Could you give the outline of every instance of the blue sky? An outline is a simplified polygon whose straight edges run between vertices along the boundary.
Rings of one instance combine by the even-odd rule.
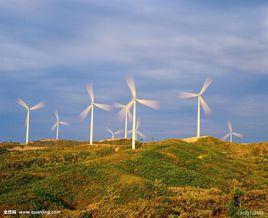
[[[138,105],[138,116],[142,119],[141,129],[149,141],[152,136],[156,139],[189,137],[195,135],[196,121],[196,102],[192,100],[180,100],[175,97],[181,91],[198,91],[207,76],[213,77],[213,82],[203,97],[214,112],[206,117],[202,111],[202,133],[218,137],[222,137],[227,131],[226,121],[231,120],[235,130],[245,135],[244,141],[268,141],[268,14],[268,5],[266,1],[181,1],[139,0],[135,1],[119,0],[110,1],[94,0],[14,0],[0,1],[0,141],[23,141],[25,134],[24,122],[26,113],[15,101],[20,97],[32,105],[42,101],[46,102],[46,108],[31,113],[31,139],[47,138],[54,137],[54,133],[50,129],[54,121],[53,110],[58,109],[62,118],[72,124],[61,129],[61,137],[71,139],[88,140],[89,118],[84,121],[79,120],[79,115],[89,101],[85,88],[86,84],[93,83],[96,101],[109,104],[116,102],[125,103],[129,101],[130,95],[125,79],[125,75],[133,75],[138,93],[141,97],[158,100],[162,107],[157,111]],[[96,109],[95,118],[95,138],[99,139],[110,136],[105,130],[106,126],[114,129],[123,128],[123,123],[116,118],[116,109],[110,113]]]

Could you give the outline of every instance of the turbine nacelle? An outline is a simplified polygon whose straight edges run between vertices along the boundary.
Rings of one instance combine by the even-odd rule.
[[[141,119],[138,119],[136,127],[136,134],[140,136],[142,138],[146,137],[145,136],[140,130],[140,127]],[[127,131],[130,133],[132,133],[132,130],[129,130],[131,131]]]
[[[112,139],[114,139],[114,137],[122,132],[122,130],[114,131],[107,127],[106,130],[112,135]]]
[[[122,109],[117,113],[118,118],[121,120],[124,120],[122,119],[126,118],[126,115],[131,121],[132,117],[130,110],[133,104],[132,100],[130,103],[129,101],[129,103],[125,105],[117,103],[114,104],[114,107]]]
[[[130,111],[131,108],[133,104],[132,100],[131,102],[130,102],[126,105],[121,104],[117,103],[114,104],[115,107],[120,108],[122,109],[117,113],[117,115],[121,121],[122,120],[125,119],[124,136],[125,140],[128,136],[128,119],[131,120],[132,120],[132,115]]]
[[[111,109],[111,107],[109,105],[96,103],[95,104],[94,93],[92,85],[87,85],[86,87],[90,100],[91,98],[91,103],[81,112],[80,117],[83,119],[85,119],[90,111],[91,111],[90,131],[90,143],[92,146],[93,142],[93,137],[94,119],[94,108],[95,106],[103,110],[110,111]]]
[[[127,84],[130,90],[132,98],[130,102],[133,106],[133,114],[132,131],[132,149],[135,149],[135,143],[137,131],[136,126],[136,104],[137,102],[143,105],[156,109],[158,109],[160,105],[159,104],[157,101],[142,99],[137,98],[136,94],[136,90],[134,81],[132,77],[128,76],[126,79]]]
[[[197,97],[198,102],[197,106],[197,137],[200,137],[200,128],[201,124],[200,111],[200,107],[202,107],[205,113],[206,114],[212,113],[211,112],[211,110],[205,101],[202,96],[209,86],[211,84],[212,80],[209,78],[207,78],[204,83],[199,93],[187,92],[182,92],[177,96],[181,99],[185,99]]]
[[[205,101],[202,96],[205,92],[212,82],[212,79],[208,78],[207,78],[204,83],[199,93],[187,92],[180,92],[182,93],[178,94],[178,98],[183,99],[185,99],[197,97],[200,102],[201,105],[205,113],[206,114],[210,114],[212,111]]]
[[[128,103],[132,103],[137,102],[143,105],[150,107],[154,109],[159,109],[160,105],[157,101],[152,100],[144,99],[137,98],[136,94],[136,90],[134,81],[132,77],[127,77],[126,80],[128,85],[131,92],[132,98],[130,102]]]
[[[243,135],[239,133],[233,132],[233,129],[232,124],[229,120],[227,123],[227,124],[229,132],[229,133],[224,136],[223,139],[224,140],[226,140],[228,137],[230,140],[231,143],[232,141],[232,137],[235,136],[239,138],[243,138]]]
[[[146,137],[145,136],[139,129],[140,129],[141,119],[138,119],[136,129],[137,134],[142,138]]]
[[[64,121],[61,121],[59,117],[58,111],[55,111],[56,122],[54,124],[51,129],[54,130],[57,126],[62,125],[69,125],[69,123]]]
[[[23,101],[23,100],[19,98],[17,101],[17,103],[21,105],[23,107],[28,111],[31,111],[40,109],[45,106],[45,103],[44,102],[40,102],[37,104],[31,107],[24,102],[26,101]]]
[[[27,110],[26,121],[25,119],[26,131],[26,138],[25,142],[27,145],[29,141],[29,137],[30,121],[30,111],[37,110],[43,107],[44,107],[45,103],[44,102],[40,102],[37,104],[31,107],[24,102],[26,101],[23,101],[23,100],[19,98],[17,101],[18,105],[19,104]]]
[[[92,85],[86,85],[86,87],[89,97],[91,101],[91,103],[81,112],[80,117],[83,119],[85,119],[90,111],[95,107],[93,106],[95,106],[103,110],[110,111],[111,109],[111,107],[110,106],[105,104],[101,104],[95,103],[95,102],[93,87]]]

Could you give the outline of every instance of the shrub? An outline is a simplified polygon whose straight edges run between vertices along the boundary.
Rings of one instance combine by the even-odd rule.
[[[0,147],[0,155],[1,155],[5,154],[9,152],[7,148],[3,147]]]
[[[233,196],[230,203],[229,208],[229,215],[232,217],[238,217],[240,216],[239,213],[242,209],[242,207],[241,203],[243,192],[238,188],[236,188],[233,193]]]

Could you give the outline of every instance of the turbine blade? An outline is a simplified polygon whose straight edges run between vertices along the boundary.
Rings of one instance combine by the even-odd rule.
[[[57,121],[59,121],[59,116],[58,111],[55,111],[55,116]]]
[[[230,133],[231,131],[232,133],[232,124],[229,120],[227,123],[227,125]]]
[[[127,106],[119,103],[116,103],[115,102],[114,107],[119,108],[125,108]]]
[[[129,109],[127,112],[127,115],[130,121],[132,120],[132,115]]]
[[[111,129],[107,127],[108,128],[106,128],[109,133],[114,134],[114,133]]]
[[[125,117],[126,112],[125,114],[126,111],[127,113],[127,117],[128,115],[129,120],[132,120],[132,115],[130,110],[133,105],[133,103],[135,102],[131,101],[126,105],[124,113],[124,119]]]
[[[200,97],[200,101],[201,105],[204,110],[205,114],[210,114],[212,112],[208,105],[207,104],[201,96]]]
[[[45,103],[43,102],[41,102],[39,103],[34,106],[29,109],[31,110],[37,110],[45,106]]]
[[[143,134],[138,130],[136,131],[138,135],[142,138],[144,138],[146,136]]]
[[[65,125],[69,125],[69,123],[64,121],[59,121],[60,124]]]
[[[132,77],[128,76],[126,79],[127,84],[131,92],[132,97],[136,97],[136,92],[135,85],[134,81]]]
[[[121,130],[117,131],[113,134],[117,135],[121,133],[123,131]]]
[[[142,119],[138,119],[137,122],[136,129],[138,130],[140,126],[141,120]]]
[[[58,123],[57,121],[52,127],[51,130],[54,130],[56,127]]]
[[[234,133],[234,131],[232,134],[240,138],[243,138],[243,135],[238,133]]]
[[[110,111],[111,111],[111,106],[106,104],[100,104],[94,103],[95,106],[103,110]]]
[[[194,93],[188,92],[182,92],[178,94],[177,97],[181,99],[185,99],[190,98],[197,97],[198,95]]]
[[[85,119],[87,115],[92,108],[92,105],[90,105],[85,109],[84,109],[80,115],[81,118],[84,119]]]
[[[126,108],[122,108],[117,114],[117,115],[119,119],[119,120],[123,120],[125,117],[126,112]]]
[[[210,85],[212,83],[212,79],[211,78],[207,78],[204,83],[200,92],[199,95],[202,95]]]
[[[126,106],[126,107],[128,110],[132,107],[134,102],[132,101],[130,101]]]
[[[119,120],[123,120],[125,118],[126,114],[127,111],[128,117],[131,119],[132,118],[131,115],[130,111],[129,111],[133,104],[133,101],[131,101],[126,105],[118,104],[118,106],[117,104],[118,108],[122,108],[117,114],[117,115],[119,119]]]
[[[229,133],[225,135],[222,139],[225,141],[230,135],[230,133]]]
[[[23,107],[27,109],[29,109],[29,107],[23,100],[19,98],[17,101],[17,103],[21,105]]]
[[[86,85],[86,88],[89,96],[92,102],[94,102],[94,94],[93,87],[90,83],[90,85]]]
[[[144,105],[155,109],[159,109],[160,105],[157,101],[152,100],[138,99],[137,100],[139,103]]]

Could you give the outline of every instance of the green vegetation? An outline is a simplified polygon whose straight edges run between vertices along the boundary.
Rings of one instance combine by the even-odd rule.
[[[1,143],[0,148],[0,207],[1,211],[8,209],[25,210],[61,210],[61,217],[214,217],[241,217],[240,213],[244,211],[263,211],[265,217],[267,213],[268,161],[267,163],[268,143],[250,144],[231,144],[209,137],[194,143],[187,143],[180,140],[172,139],[159,142],[139,143],[138,149],[132,151],[130,140],[107,141],[99,142],[92,146],[86,142],[64,141],[39,141],[31,143],[29,147],[43,148],[39,150],[28,150],[24,146],[23,150],[9,150],[19,145],[17,143]]]

